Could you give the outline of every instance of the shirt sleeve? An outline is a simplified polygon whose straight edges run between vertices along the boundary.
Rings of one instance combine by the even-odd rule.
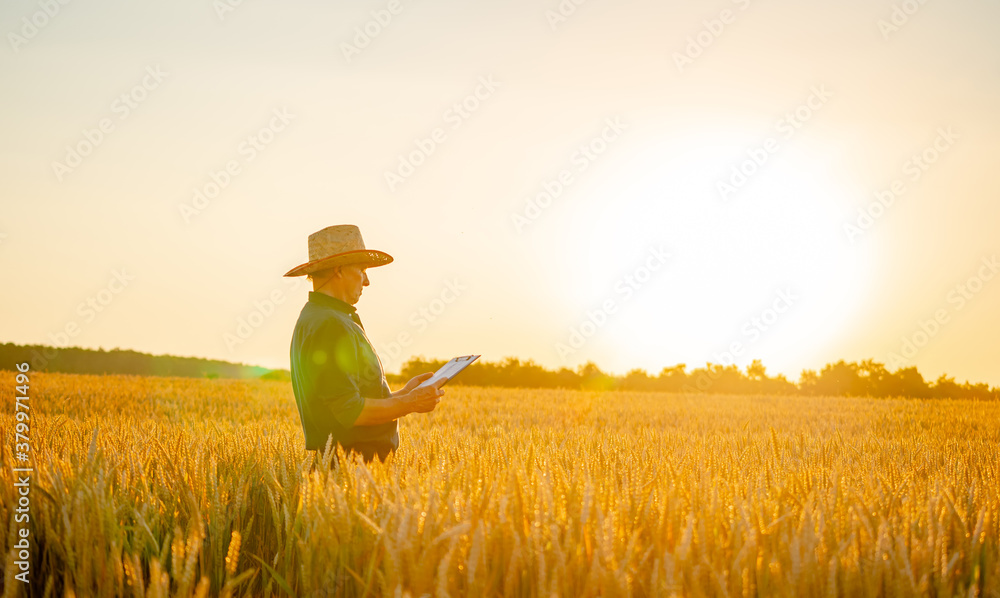
[[[365,401],[359,390],[358,352],[353,337],[338,319],[330,319],[320,324],[307,355],[315,376],[315,406],[321,418],[325,420],[329,417],[340,428],[347,429],[352,427],[363,409]]]

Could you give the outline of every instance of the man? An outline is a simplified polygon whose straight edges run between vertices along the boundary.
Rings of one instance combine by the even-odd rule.
[[[420,388],[416,387],[434,374],[426,373],[413,378],[401,390],[390,392],[380,361],[367,336],[354,306],[369,283],[366,269],[391,263],[394,259],[384,252],[366,249],[358,228],[353,225],[338,225],[325,228],[308,237],[309,261],[289,271],[285,276],[309,275],[313,288],[295,326],[290,348],[292,385],[305,437],[306,450],[322,451],[330,438],[349,452],[359,452],[367,462],[377,457],[382,460],[399,445],[397,419],[411,413],[425,413],[433,410],[443,394],[438,385]]]

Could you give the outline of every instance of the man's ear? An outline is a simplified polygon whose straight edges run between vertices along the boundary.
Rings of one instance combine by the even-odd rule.
[[[337,277],[341,274],[341,270],[342,266],[335,266],[328,269],[321,270],[314,273],[314,276],[320,279],[333,278]]]

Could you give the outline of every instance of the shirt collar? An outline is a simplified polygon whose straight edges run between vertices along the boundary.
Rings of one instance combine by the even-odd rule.
[[[329,307],[352,316],[357,311],[355,307],[339,299],[320,292],[310,291],[308,295],[308,301],[325,307]]]

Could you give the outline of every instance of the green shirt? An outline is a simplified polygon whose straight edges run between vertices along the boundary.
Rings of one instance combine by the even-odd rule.
[[[293,333],[290,350],[292,385],[304,433],[306,450],[323,450],[329,437],[346,448],[353,448],[367,454],[377,453],[383,456],[398,447],[399,441],[396,421],[370,426],[354,426],[367,398],[376,399],[387,398],[391,392],[386,381],[379,358],[366,335],[354,307],[339,299],[312,290],[300,314]]]

